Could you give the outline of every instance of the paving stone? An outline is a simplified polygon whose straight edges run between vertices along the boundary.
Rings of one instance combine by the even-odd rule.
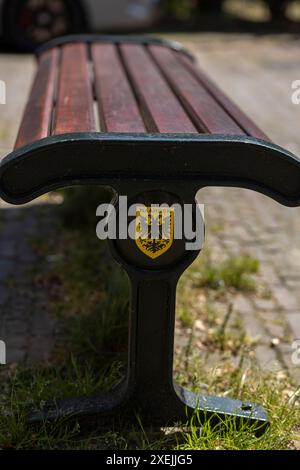
[[[285,343],[278,345],[278,351],[280,352],[281,358],[289,373],[296,383],[300,385],[300,364],[297,364],[293,363],[293,354],[295,350],[292,348],[292,344],[283,344]]]
[[[283,281],[285,286],[291,291],[299,291],[300,281],[289,279],[284,279]]]
[[[12,264],[10,260],[5,259],[1,258],[3,259],[0,259],[0,282],[2,282],[6,280],[7,278],[11,273],[14,268],[14,264]]]
[[[18,262],[22,263],[31,264],[29,263],[34,263],[37,259],[37,258],[36,254],[28,251],[23,250],[18,256]]]
[[[279,287],[279,285],[277,288],[272,291],[272,293],[275,299],[278,303],[281,308],[285,310],[299,310],[300,312],[300,303],[297,297],[287,288],[283,286]]]
[[[31,366],[38,363],[47,362],[49,359],[49,353],[53,348],[54,338],[51,336],[42,335],[40,336],[36,336],[32,337],[28,345],[27,350],[26,364],[30,367]]]
[[[55,326],[55,321],[50,317],[48,312],[44,309],[40,309],[33,314],[32,325],[32,335],[42,337],[45,333],[45,337],[49,335],[49,331],[53,331]]]
[[[245,243],[251,243],[256,241],[246,228],[245,226],[239,224],[234,226],[231,229],[233,234],[237,237],[238,237],[239,241]]]
[[[282,285],[282,283],[274,266],[266,263],[261,262],[259,270],[259,272],[264,281],[268,286],[276,288]],[[259,257],[260,262],[261,261],[261,257]]]
[[[7,364],[11,364],[15,363],[20,364],[25,363],[26,353],[26,351],[22,349],[18,349],[14,348],[15,349],[7,349],[6,356],[6,358]]]
[[[249,299],[242,295],[238,295],[235,300],[234,305],[234,309],[240,313],[241,319],[244,325],[245,330],[248,336],[258,339],[258,340],[264,338],[265,332],[263,327],[260,322],[257,318],[252,303]]]
[[[5,294],[7,294],[7,290],[5,286],[1,285],[0,286],[0,308],[5,303],[7,295]]]
[[[279,363],[277,355],[273,348],[270,348],[272,347],[266,345],[260,344],[255,349],[255,354],[258,362],[263,371],[264,370],[275,372],[283,366]]]
[[[33,291],[27,272],[29,265],[37,261],[36,256],[31,247],[30,236],[36,232],[37,227],[42,231],[47,231],[50,213],[40,220],[40,212],[36,210],[34,206],[27,208],[20,207],[17,212],[8,205],[4,209],[0,209],[5,212],[1,221],[3,225],[0,235],[0,259],[0,338],[6,342],[7,348],[7,359],[10,364],[15,362],[27,365],[46,360],[53,349],[54,339],[53,335],[54,325],[45,308],[45,302],[43,293]],[[9,289],[5,284],[6,280],[13,274],[13,286]]]
[[[14,237],[10,237],[6,236],[0,238],[0,259],[5,258],[12,258],[16,256],[17,254],[17,249]]]
[[[16,331],[11,327],[7,328],[7,326],[5,329],[6,333],[2,338],[5,342],[7,346],[7,350],[17,350],[26,349],[27,345],[28,338],[26,333],[27,333],[26,329],[21,332],[20,331]]]
[[[267,330],[269,335],[270,335],[270,339],[268,340],[269,344],[270,344],[273,339],[277,339],[281,341],[284,341],[287,335],[285,326],[284,325],[280,325],[269,320],[265,326]]]
[[[276,304],[273,298],[268,299],[262,298],[255,298],[253,301],[256,309],[266,311],[264,310],[270,311],[274,311],[276,308]]]
[[[290,312],[285,313],[285,317],[292,331],[292,333],[295,339],[300,339],[300,311],[299,309],[299,313],[288,313]]]

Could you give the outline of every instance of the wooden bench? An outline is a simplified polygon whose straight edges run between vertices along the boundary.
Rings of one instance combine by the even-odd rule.
[[[263,193],[285,205],[296,206],[300,204],[300,162],[295,156],[274,144],[195,65],[192,58],[176,43],[143,37],[74,36],[56,40],[42,47],[38,53],[38,70],[19,131],[15,150],[2,161],[0,172],[0,190],[2,199],[14,204],[24,203],[57,188],[75,185],[92,184],[111,186],[118,195],[126,195],[131,202],[143,204],[148,208],[153,204],[169,203],[190,204],[196,212],[195,195],[199,189],[209,185],[245,187]],[[213,416],[216,421],[230,415],[240,421],[257,421],[263,430],[268,424],[268,417],[260,405],[231,399],[196,395],[173,383],[173,351],[176,284],[181,275],[198,254],[199,250],[187,251],[182,240],[171,240],[171,244],[160,254],[152,256],[133,240],[109,240],[112,254],[128,273],[132,287],[129,345],[128,379],[109,393],[100,393],[96,396],[62,400],[55,406],[47,404],[43,410],[32,412],[30,421],[69,415],[110,417],[119,412],[138,410],[144,422],[160,425],[186,419],[186,412],[191,413],[197,408],[203,420]]]

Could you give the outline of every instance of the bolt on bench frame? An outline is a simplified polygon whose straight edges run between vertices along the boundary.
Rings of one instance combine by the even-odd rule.
[[[194,64],[190,56],[176,43],[143,37],[73,36],[51,41],[38,52],[38,70],[19,131],[15,150],[3,160],[0,169],[0,189],[2,199],[13,204],[22,204],[55,189],[77,185],[95,184],[109,186],[119,195],[127,195],[130,201],[149,205],[163,202],[195,205],[195,196],[199,189],[210,185],[241,187],[260,192],[287,206],[300,206],[300,162],[294,155],[272,143]],[[32,422],[64,416],[112,417],[119,413],[131,415],[137,410],[143,422],[160,426],[184,420],[198,408],[201,421],[212,417],[217,424],[227,416],[235,417],[238,423],[258,423],[263,431],[270,421],[264,409],[253,403],[192,393],[173,383],[173,354],[176,286],[181,275],[199,253],[185,250],[181,241],[176,241],[164,255],[152,260],[140,251],[134,241],[109,240],[112,255],[125,269],[131,281],[131,306],[129,332],[129,361],[127,379],[111,391],[94,396],[66,399],[32,412],[29,418]]]

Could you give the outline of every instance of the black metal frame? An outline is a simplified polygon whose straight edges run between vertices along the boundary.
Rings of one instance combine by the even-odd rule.
[[[72,43],[84,43],[88,44],[97,43],[108,43],[117,45],[122,44],[154,45],[158,45],[163,46],[186,55],[190,60],[194,62],[194,56],[182,46],[179,42],[150,36],[140,35],[114,35],[80,34],[78,35],[68,35],[56,38],[47,42],[38,48],[34,53],[38,56],[50,49]]]
[[[135,193],[138,186],[145,189],[162,188],[166,190],[188,193],[189,199],[194,201],[194,196],[199,189],[208,186],[226,186],[241,187],[260,192],[287,206],[300,206],[300,182],[299,175],[300,161],[295,155],[272,143],[245,136],[233,136],[198,134],[127,134],[79,133],[49,137],[35,142],[13,152],[2,160],[0,170],[0,196],[6,201],[13,204],[23,204],[52,190],[73,185],[96,184],[112,186],[119,194]]]
[[[54,189],[71,186],[92,184],[110,186],[117,195],[125,195],[133,202],[141,202],[147,205],[164,202],[184,204],[191,204],[196,212],[195,196],[198,190],[206,186],[230,186],[247,188],[262,193],[287,206],[300,206],[300,162],[298,158],[282,148],[271,143],[246,136],[195,134],[128,134],[82,133],[48,137],[16,150],[2,160],[0,167],[0,196],[6,201],[13,204],[23,204]],[[42,410],[34,410],[28,418],[33,423],[65,416],[110,418],[120,414],[130,419],[138,411],[143,423],[161,426],[184,420],[197,409],[201,422],[210,419],[215,423],[222,423],[226,417],[233,417],[238,425],[245,423],[257,423],[257,433],[263,432],[269,425],[268,417],[264,409],[253,403],[192,393],[173,383],[173,354],[176,287],[180,276],[196,257],[200,251],[186,251],[183,247],[184,240],[174,242],[167,254],[154,260],[147,259],[138,249],[135,243],[117,239],[108,241],[113,256],[126,271],[131,282],[131,309],[129,325],[129,350],[128,373],[126,380],[112,391],[91,397],[83,397],[47,403]],[[145,37],[116,36],[118,37],[88,35],[55,39],[38,50],[38,55],[51,48],[72,42],[94,42],[152,44],[160,44],[178,51],[183,51],[182,47],[176,43]]]

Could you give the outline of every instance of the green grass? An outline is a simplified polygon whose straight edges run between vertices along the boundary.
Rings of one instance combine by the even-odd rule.
[[[72,357],[61,366],[40,366],[33,369],[27,369],[11,367],[3,368],[0,377],[2,389],[0,412],[0,447],[7,449],[12,448],[17,449],[38,448],[54,448],[68,441],[78,434],[80,428],[78,423],[73,424],[62,418],[53,424],[44,424],[37,430],[27,424],[26,419],[29,407],[40,409],[47,400],[57,399],[75,396],[95,394],[99,389],[108,390],[120,379],[120,366],[116,363],[107,369],[103,367],[96,374],[88,362],[79,364]]]
[[[86,432],[82,430],[79,422],[61,419],[51,424],[44,423],[38,428],[27,426],[26,415],[29,405],[41,406],[45,401],[54,396],[58,397],[84,393],[92,393],[99,389],[109,389],[114,382],[120,378],[118,365],[109,372],[100,370],[96,379],[94,371],[86,367],[79,367],[74,361],[62,368],[36,368],[32,370],[12,369],[2,370],[1,381],[5,386],[2,390],[0,413],[0,443],[2,449],[116,449],[185,449],[189,450],[208,449],[284,449],[293,448],[299,445],[297,431],[300,416],[299,406],[286,398],[287,382],[272,375],[263,375],[254,368],[250,370],[244,367],[240,370],[222,370],[227,374],[226,383],[221,379],[208,387],[208,392],[226,395],[228,391],[240,399],[258,402],[264,405],[268,411],[271,421],[271,428],[259,438],[255,435],[257,425],[237,430],[234,421],[226,419],[221,427],[216,427],[209,421],[201,426],[197,411],[192,419],[173,428],[164,429],[158,434],[145,429],[137,416],[136,425],[116,424],[108,431],[96,426],[92,431]],[[244,378],[247,369],[249,375],[246,386]],[[198,371],[198,382],[201,378],[201,367]]]
[[[175,378],[179,383],[196,392],[232,397],[259,403],[267,409],[272,425],[262,437],[256,438],[254,428],[237,430],[232,420],[226,420],[221,428],[213,427],[211,420],[201,426],[196,412],[192,419],[173,428],[163,429],[158,433],[145,428],[137,416],[133,425],[121,419],[108,430],[95,425],[92,430],[83,429],[78,421],[59,420],[51,424],[45,422],[38,428],[29,426],[25,420],[30,407],[40,408],[49,399],[93,394],[100,390],[108,390],[126,375],[128,303],[129,291],[127,276],[110,260],[103,244],[95,236],[96,222],[93,217],[97,197],[83,191],[84,204],[78,194],[73,194],[87,210],[80,218],[72,205],[61,209],[62,219],[50,231],[47,240],[36,237],[31,242],[43,260],[51,256],[51,263],[30,267],[36,288],[46,287],[50,312],[59,322],[60,330],[55,351],[50,363],[25,369],[17,366],[3,367],[0,371],[0,449],[174,449],[284,449],[298,447],[300,414],[296,388],[283,372],[271,374],[258,370],[250,354],[253,340],[245,335],[240,320],[232,305],[232,296],[241,291],[246,295],[253,295],[258,264],[256,260],[245,255],[220,262],[199,259],[185,274],[179,285],[178,296],[178,335],[186,340],[176,349],[174,368]],[[209,361],[210,357],[216,354],[218,359],[213,366]]]
[[[232,288],[245,291],[255,291],[256,287],[255,280],[250,276],[257,273],[259,269],[259,264],[258,260],[248,255],[243,255],[241,256],[233,256],[220,263],[216,262],[212,262],[208,257],[200,267],[199,271],[194,275],[194,279],[199,287],[208,287],[212,289],[217,289]]]
[[[244,330],[240,316],[234,309],[234,297],[238,293],[245,295],[254,295],[257,289],[257,283],[256,276],[259,271],[259,264],[256,259],[248,255],[229,257],[221,262],[212,261],[212,257],[209,253],[199,257],[189,269],[185,272],[178,285],[177,306],[177,317],[182,327],[192,329],[201,321],[203,346],[210,351],[229,351],[235,355],[245,346],[252,346],[256,340],[248,336]],[[216,306],[218,302],[224,308],[220,312]]]

